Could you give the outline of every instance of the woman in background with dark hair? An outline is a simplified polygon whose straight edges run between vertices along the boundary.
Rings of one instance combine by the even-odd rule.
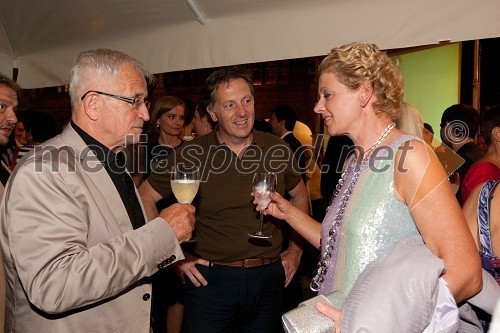
[[[38,111],[30,111],[22,112],[19,116],[19,120],[13,132],[15,137],[15,144],[5,152],[2,156],[3,161],[9,166],[10,170],[13,170],[19,160],[37,145],[55,136],[59,133],[56,123],[49,113]]]
[[[151,118],[146,132],[148,141],[146,157],[139,157],[139,163],[146,161],[146,172],[142,174],[141,181],[149,176],[152,167],[171,154],[177,148],[182,146],[184,142],[180,137],[185,124],[185,118],[187,107],[185,102],[180,98],[173,96],[164,96],[157,101],[154,106],[151,114]],[[152,324],[154,332],[167,332],[171,333],[180,332],[180,328],[182,323],[183,307],[182,300],[182,291],[176,275],[170,268],[156,273],[151,278],[155,297],[153,298],[152,315],[154,319]],[[163,199],[157,202],[158,209],[160,210],[176,202],[175,196],[172,196],[168,199]]]
[[[194,102],[190,99],[184,99],[186,105],[185,109],[184,124],[184,125],[178,137],[184,141],[189,141],[193,139],[196,135],[194,128],[194,119],[195,109],[196,107]]]
[[[465,204],[473,189],[480,183],[490,180],[500,180],[500,105],[499,105],[482,112],[480,123],[480,133],[483,137],[487,148],[484,156],[482,157],[470,167],[466,173],[461,186],[463,204]]]
[[[206,109],[206,104],[203,100],[196,106],[193,120],[194,126],[195,131],[197,136],[202,136],[211,132],[215,127],[218,122],[214,121]]]

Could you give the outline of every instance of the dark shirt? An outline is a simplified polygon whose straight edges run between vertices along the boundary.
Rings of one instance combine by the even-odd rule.
[[[146,158],[146,162],[144,174],[144,179],[148,178],[151,172],[151,163],[160,163],[161,160],[165,159],[174,152],[176,148],[182,147],[185,141],[181,140],[181,142],[177,147],[168,146],[160,144],[158,140],[154,141],[154,142],[147,144],[146,149],[147,154]]]
[[[147,162],[146,171],[143,177],[146,179],[150,176],[151,172],[151,164],[154,167],[155,164],[162,163],[161,161],[168,158],[168,156],[174,153],[175,149],[182,147],[185,141],[181,140],[181,143],[176,147],[161,145],[157,139],[156,141],[147,145]],[[160,211],[165,208],[173,204],[178,202],[174,196],[170,196],[169,198],[163,198],[156,203],[156,207],[158,211]]]
[[[327,203],[330,202],[333,193],[341,176],[343,168],[346,158],[349,154],[353,145],[352,139],[344,135],[342,136],[334,136],[330,137],[327,146],[322,162],[321,173],[321,192]]]
[[[251,190],[254,173],[272,169],[277,170],[277,192],[282,195],[294,189],[302,179],[297,172],[297,163],[293,158],[290,148],[278,136],[254,130],[254,140],[241,157],[237,157],[229,147],[217,139],[217,129],[210,133],[187,142],[171,156],[173,162],[181,163],[188,159],[200,165],[201,180],[199,190],[192,204],[196,207],[196,221],[194,234],[198,241],[192,244],[192,251],[196,256],[213,261],[232,261],[260,257],[273,257],[280,253],[283,241],[279,223],[270,216],[266,216],[264,224],[264,232],[272,234],[273,238],[263,241],[256,241],[247,234],[256,231],[259,226],[259,216],[252,201]],[[148,180],[153,189],[165,198],[172,195],[168,165],[164,172],[153,170]],[[286,149],[288,156],[284,159],[277,149]],[[272,159],[273,150],[279,158]]]
[[[303,147],[301,142],[292,134],[294,133],[289,133],[283,137],[283,139],[286,143],[290,145],[290,149],[291,148],[295,158],[299,165],[300,169],[300,173],[302,177],[303,180],[306,181],[306,171],[307,173],[305,154],[305,147]]]
[[[0,166],[0,182],[5,186],[7,182],[9,177],[10,177],[10,173],[7,169],[9,168],[2,162]]]
[[[120,196],[125,207],[134,229],[138,228],[145,224],[144,215],[135,191],[135,186],[130,176],[126,170],[126,165],[124,153],[115,153],[85,132],[75,124],[71,123],[72,126],[75,130],[94,153],[98,159],[102,164],[112,180]]]

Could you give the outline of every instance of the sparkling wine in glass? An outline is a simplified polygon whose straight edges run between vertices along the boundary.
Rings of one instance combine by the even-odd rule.
[[[271,201],[270,197],[270,193],[275,191],[276,187],[276,177],[275,173],[267,172],[269,173],[256,173],[254,176],[252,186],[252,191],[257,203],[257,209],[259,212],[259,231],[252,233],[247,234],[252,237],[259,238],[270,238],[273,236],[263,232],[263,228],[264,216],[263,212]]]
[[[188,166],[184,164],[177,164],[172,175],[171,180],[171,185],[172,191],[176,198],[179,203],[186,203],[191,204],[198,191],[200,182],[199,170],[198,167],[192,165]]]

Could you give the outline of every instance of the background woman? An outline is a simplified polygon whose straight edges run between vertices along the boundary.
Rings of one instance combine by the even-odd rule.
[[[486,149],[485,155],[472,165],[467,172],[462,183],[461,192],[462,190],[462,199],[465,204],[472,191],[477,185],[488,180],[500,180],[500,106],[495,106],[481,113],[480,132],[485,141]]]
[[[346,162],[345,171],[334,193],[332,202],[322,224],[315,221],[297,209],[277,194],[272,194],[273,202],[268,206],[267,213],[286,221],[307,240],[321,251],[321,260],[310,287],[324,295],[335,291],[335,303],[340,308],[359,275],[368,264],[400,240],[409,236],[420,234],[431,251],[445,261],[446,271],[442,276],[447,283],[457,303],[477,293],[481,287],[481,265],[473,240],[444,170],[429,146],[416,137],[407,135],[396,128],[394,122],[404,106],[401,74],[390,58],[375,45],[358,43],[352,43],[332,50],[319,66],[319,98],[314,111],[322,116],[329,135],[347,135],[354,142],[355,152]],[[321,304],[318,308],[338,322],[336,328],[340,330],[340,311]]]
[[[189,141],[193,139],[196,135],[194,131],[194,121],[195,103],[190,99],[186,99],[184,100],[186,107],[185,105],[184,121],[184,125],[179,134],[179,138],[180,138],[184,141]]]
[[[176,148],[182,145],[183,141],[179,136],[184,125],[185,114],[186,110],[186,105],[182,99],[174,96],[164,96],[156,102],[151,113],[151,118],[146,131],[147,139],[147,147],[146,156],[143,155],[144,151],[140,150],[138,160],[140,167],[141,173],[134,175],[134,181],[138,187],[141,182],[149,176],[151,164],[156,162],[162,157],[166,157]]]
[[[482,266],[496,281],[500,286],[500,257],[497,255],[500,254],[500,210],[497,208],[500,207],[500,186],[498,186],[499,180],[490,180],[475,187],[470,195],[470,200],[466,201],[462,209],[482,260]],[[491,318],[488,314],[476,308],[478,317],[482,320],[482,324],[485,332],[488,331],[488,324]]]
[[[193,120],[194,126],[195,131],[197,136],[201,136],[210,133],[215,127],[216,123],[211,117],[206,109],[206,104],[202,100],[196,107]]]
[[[184,141],[179,138],[182,128],[183,130],[186,108],[186,103],[181,99],[174,96],[164,96],[157,101],[154,106],[146,133],[148,137],[146,173],[142,176],[145,180],[150,174],[151,163],[155,163],[172,153],[174,149],[180,147]],[[170,333],[180,332],[183,312],[182,297],[182,292],[176,276],[174,272],[170,270],[165,270],[159,272],[152,276],[153,292],[155,296],[153,299],[153,314],[155,318],[153,325],[154,332],[163,332],[167,331]],[[164,208],[177,201],[172,195],[172,198],[160,200],[157,204],[158,210]]]
[[[45,112],[29,110],[18,115],[18,122],[17,122],[13,132],[14,138],[14,145],[9,148],[2,156],[4,163],[9,166],[11,171],[14,169],[20,159],[30,151],[37,145],[53,137],[59,133],[57,126],[51,115]]]

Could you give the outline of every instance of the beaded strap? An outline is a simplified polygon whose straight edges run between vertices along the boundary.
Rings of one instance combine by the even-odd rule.
[[[330,260],[334,251],[334,246],[337,241],[338,231],[345,212],[346,208],[354,187],[357,182],[362,170],[364,169],[372,154],[378,146],[391,132],[395,125],[393,121],[384,131],[375,143],[366,151],[365,155],[360,163],[356,163],[354,154],[347,161],[347,168],[342,174],[337,185],[333,193],[331,202],[335,201],[345,182],[346,174],[350,173],[354,165],[354,173],[353,178],[343,195],[338,211],[331,228],[329,231],[327,240],[327,246],[324,252],[320,257],[317,268],[314,273],[310,285],[310,290],[317,292],[323,283],[328,270]],[[320,240],[320,248],[321,244],[322,240]]]

